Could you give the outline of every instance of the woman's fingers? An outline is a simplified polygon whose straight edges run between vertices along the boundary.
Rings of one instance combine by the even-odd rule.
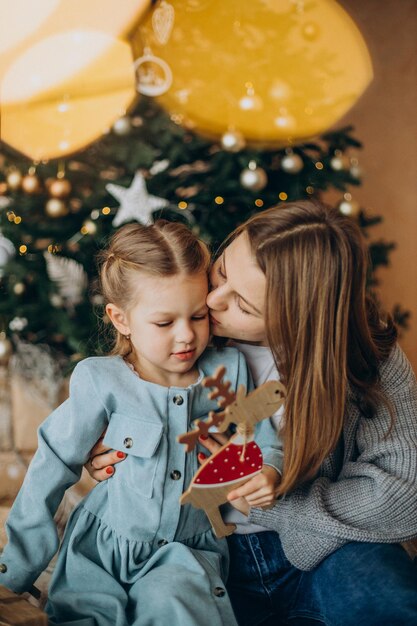
[[[114,465],[122,461],[126,458],[126,454],[120,451],[111,450],[113,451],[103,453],[90,458],[90,460],[84,465],[91,477],[98,481],[104,480],[110,477],[114,474]]]
[[[91,468],[91,471],[89,471],[87,465],[85,466],[92,478],[99,482],[105,481],[113,475],[115,470],[114,470],[113,466],[108,466],[102,469],[97,469]]]
[[[111,449],[107,446],[103,444],[103,440],[106,433],[106,429],[91,450],[90,454],[90,458],[94,458],[93,457],[109,450]]]
[[[203,446],[212,454],[218,451],[222,447],[223,443],[219,442],[217,438],[225,439],[224,444],[226,442],[227,442],[227,436],[226,439],[223,435],[217,434],[207,437],[203,436],[199,436],[199,443]]]
[[[126,454],[120,451],[111,450],[113,451],[108,452],[95,456],[91,458],[91,466],[95,469],[102,469],[107,466],[116,464],[120,462],[126,458]]]

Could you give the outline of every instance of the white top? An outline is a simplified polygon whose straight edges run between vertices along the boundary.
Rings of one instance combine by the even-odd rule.
[[[227,344],[236,347],[245,357],[248,365],[254,382],[256,387],[270,380],[279,380],[279,375],[273,357],[272,353],[269,347],[231,341]],[[265,531],[270,529],[249,522],[247,517],[235,509],[232,505],[227,504],[222,506],[222,516],[225,522],[236,524],[236,528],[235,532],[238,534],[246,534]],[[282,405],[275,414],[270,418],[277,433],[285,409]]]

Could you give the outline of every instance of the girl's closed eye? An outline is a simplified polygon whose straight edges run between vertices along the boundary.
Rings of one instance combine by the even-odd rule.
[[[158,327],[167,327],[171,325],[173,323],[170,321],[167,321],[163,322],[154,322],[154,324]]]
[[[206,319],[208,315],[207,311],[206,313],[197,316],[193,316],[192,319],[192,320],[196,321],[200,321]]]

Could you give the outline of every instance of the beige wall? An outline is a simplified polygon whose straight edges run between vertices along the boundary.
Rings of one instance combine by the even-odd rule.
[[[397,243],[397,249],[390,255],[391,267],[379,270],[381,300],[389,311],[396,302],[412,312],[411,327],[400,340],[402,346],[417,373],[417,25],[417,0],[340,0],[340,4],[345,8],[356,22],[365,38],[372,57],[375,77],[373,82],[357,104],[337,125],[351,123],[355,126],[357,138],[364,143],[364,149],[358,153],[364,172],[363,185],[357,190],[353,188],[353,194],[369,212],[383,216],[383,224],[371,229],[371,238],[376,239],[383,238]]]

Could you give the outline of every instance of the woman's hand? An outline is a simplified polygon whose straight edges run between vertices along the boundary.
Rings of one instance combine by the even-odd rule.
[[[105,430],[100,438],[91,450],[89,460],[84,466],[92,478],[99,482],[108,479],[113,475],[115,470],[114,465],[122,461],[126,458],[126,454],[120,451],[113,450],[103,444],[103,439],[106,431]]]

